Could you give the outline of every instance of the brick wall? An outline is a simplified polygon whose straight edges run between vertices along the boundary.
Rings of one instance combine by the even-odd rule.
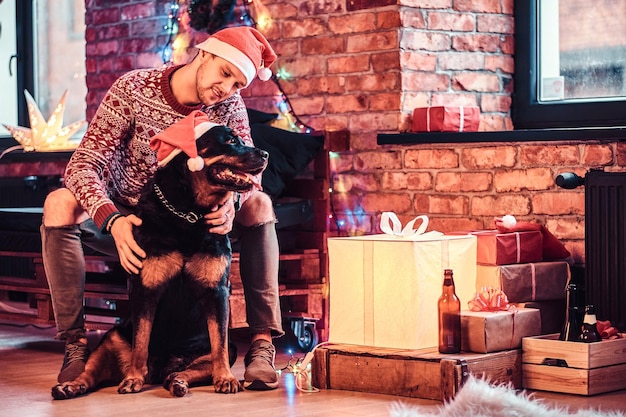
[[[626,166],[626,145],[615,142],[587,141],[431,145],[377,146],[376,133],[408,130],[412,108],[429,105],[478,105],[481,110],[481,131],[512,130],[510,111],[514,57],[513,0],[399,0],[370,0],[293,1],[263,0],[263,9],[270,14],[273,25],[263,30],[280,56],[274,68],[293,77],[280,82],[297,115],[312,128],[332,130],[349,129],[351,136],[350,150],[333,155],[335,216],[342,223],[341,234],[376,233],[381,211],[394,210],[405,222],[418,214],[429,214],[432,228],[443,231],[492,227],[493,216],[513,213],[520,219],[542,222],[563,241],[578,261],[584,260],[584,190],[565,191],[556,187],[553,180],[558,173],[572,170],[582,175],[591,167],[618,169]],[[126,69],[160,64],[160,48],[164,43],[169,1],[119,1],[87,0],[87,71],[89,118],[111,82]],[[280,98],[274,84],[256,81],[243,95],[249,107],[275,112],[274,102]]]

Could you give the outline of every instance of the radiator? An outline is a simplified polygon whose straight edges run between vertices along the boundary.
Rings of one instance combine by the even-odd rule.
[[[621,330],[626,330],[626,173],[612,173],[592,170],[584,177],[585,193],[585,290],[587,303],[596,306],[596,313],[599,320],[609,320]]]

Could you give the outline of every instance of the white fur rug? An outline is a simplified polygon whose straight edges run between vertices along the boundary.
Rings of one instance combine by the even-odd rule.
[[[434,410],[430,406],[428,410],[399,403],[394,404],[390,412],[391,417],[477,417],[562,417],[566,416],[579,417],[626,417],[623,412],[604,412],[588,409],[571,412],[566,408],[556,408],[543,403],[524,392],[519,392],[506,385],[492,385],[481,379],[470,377],[455,398]]]

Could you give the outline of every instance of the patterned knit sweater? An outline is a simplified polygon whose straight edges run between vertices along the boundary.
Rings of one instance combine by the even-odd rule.
[[[153,175],[157,167],[156,153],[149,146],[150,139],[155,135],[195,110],[200,109],[208,114],[210,120],[215,123],[228,126],[248,144],[252,145],[248,118],[244,102],[238,93],[215,105],[208,107],[182,105],[175,99],[170,86],[170,77],[179,66],[170,66],[157,69],[131,71],[116,80],[105,96],[89,126],[83,139],[73,154],[67,166],[64,177],[66,186],[75,196],[82,207],[102,230],[111,215],[118,211],[112,200],[131,207],[136,205],[143,186]]]

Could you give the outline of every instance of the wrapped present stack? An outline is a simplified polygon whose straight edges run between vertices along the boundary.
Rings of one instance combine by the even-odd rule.
[[[565,314],[565,288],[570,277],[569,263],[565,260],[571,256],[561,243],[542,225],[526,222],[516,222],[509,216],[496,219],[496,229],[470,232],[477,240],[476,296],[469,305],[473,311],[462,311],[463,350],[485,353],[500,350],[520,348],[523,337],[560,332]]]

